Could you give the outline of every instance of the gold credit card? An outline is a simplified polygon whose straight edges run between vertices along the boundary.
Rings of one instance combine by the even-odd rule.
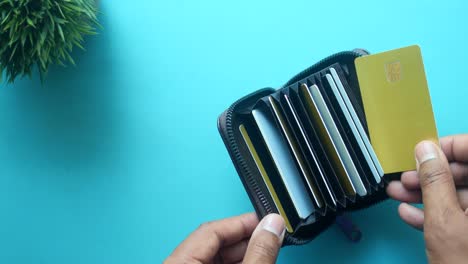
[[[417,143],[423,140],[430,140],[438,144],[438,136],[432,109],[431,101],[425,74],[420,48],[416,45],[371,55],[360,57],[355,60],[355,64],[365,112],[372,145],[381,164],[385,174],[415,169],[414,148]]]
[[[292,233],[293,229],[289,220],[288,216],[287,216],[280,200],[263,165],[246,129],[242,123],[239,127],[240,132],[257,167],[264,181],[278,211],[285,221],[286,230],[290,233]]]

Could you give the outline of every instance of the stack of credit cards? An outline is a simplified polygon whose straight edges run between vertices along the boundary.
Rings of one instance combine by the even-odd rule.
[[[344,77],[340,64],[335,64],[326,70],[299,83],[263,98],[252,108],[250,126],[240,124],[239,129],[259,170],[279,212],[286,221],[288,231],[292,232],[295,226],[311,216],[318,218],[324,215],[330,210],[336,211],[338,207],[346,207],[347,201],[355,201],[357,197],[363,197],[377,190],[382,182],[383,170],[362,124],[351,101],[350,96],[346,91],[347,81]]]

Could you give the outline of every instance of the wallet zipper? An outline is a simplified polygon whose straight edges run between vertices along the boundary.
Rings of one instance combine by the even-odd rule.
[[[251,175],[251,172],[241,154],[235,141],[234,137],[234,133],[232,125],[232,114],[237,105],[244,99],[242,98],[233,103],[226,111],[226,121],[225,119],[227,137],[228,143],[231,149],[232,149],[233,155],[236,161],[239,165],[241,169],[245,172],[247,184],[254,190],[255,194],[260,200],[262,204],[264,209],[269,213],[273,212],[271,207],[269,203],[266,199],[263,193],[258,186],[257,182],[253,178]],[[257,91],[250,96],[258,94],[270,89],[266,88]]]
[[[306,69],[297,74],[293,77],[285,84],[284,83],[283,87],[293,84],[293,83],[305,78],[306,77],[338,61],[340,57],[345,57],[350,56],[355,58],[367,55],[369,55],[369,52],[363,49],[355,49],[351,51],[343,51],[329,56],[323,59]]]
[[[246,163],[239,150],[234,138],[234,133],[232,125],[232,114],[237,105],[244,99],[242,98],[233,103],[226,111],[225,119],[227,138],[227,142],[232,150],[233,156],[235,160],[239,165],[241,170],[245,172],[245,178],[248,185],[254,190],[255,194],[259,199],[263,207],[268,214],[273,213],[272,207],[259,187],[256,181],[252,178],[251,172]],[[286,235],[284,240],[284,244],[293,244],[298,245],[307,243],[310,240],[303,240],[299,239]],[[265,88],[267,89],[262,89],[250,95],[250,96],[258,94],[263,92],[269,88]]]

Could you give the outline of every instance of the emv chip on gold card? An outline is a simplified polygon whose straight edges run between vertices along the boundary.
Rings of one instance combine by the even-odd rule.
[[[415,45],[372,55],[360,57],[355,60],[355,64],[371,141],[373,147],[385,173],[392,173],[415,169],[414,147],[422,140],[431,140],[437,143],[438,137],[420,49]]]

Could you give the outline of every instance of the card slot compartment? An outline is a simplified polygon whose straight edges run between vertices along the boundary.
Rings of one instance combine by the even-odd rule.
[[[336,201],[337,207],[346,208],[347,200],[352,201],[354,197],[348,197],[345,192],[337,174],[336,170],[326,152],[325,146],[322,143],[318,134],[317,128],[313,124],[313,122],[299,93],[299,84],[290,85],[289,94],[291,101],[297,112],[299,120],[302,124],[307,140],[313,152],[317,158],[318,163],[322,170],[325,176],[324,179],[330,188]]]
[[[307,188],[303,182],[302,175],[293,154],[290,149],[287,141],[282,132],[270,102],[269,95],[258,101],[252,112],[252,119],[258,130],[260,137],[270,161],[271,168],[275,169],[279,180],[274,183],[274,186],[279,185],[285,188],[285,192],[289,196],[293,206],[301,222],[305,220],[312,215],[317,216],[320,212],[318,206],[308,192]]]
[[[303,158],[309,171],[311,178],[310,180],[314,182],[323,198],[327,207],[334,211],[337,209],[337,200],[330,183],[325,175],[319,160],[307,138],[307,135],[300,119],[299,118],[298,113],[292,101],[290,94],[290,88],[287,89],[282,89],[279,95],[279,101],[291,129],[292,129],[294,136]]]
[[[287,232],[292,234],[302,220],[297,212],[290,196],[285,186],[282,182],[281,178],[275,164],[270,155],[260,131],[251,115],[246,114],[242,116],[242,122],[239,126],[239,133],[243,143],[240,145],[249,158],[251,164],[250,168],[255,167],[258,176],[256,181],[262,192],[265,196],[269,196],[270,204],[273,208],[273,211],[281,215],[285,220]]]
[[[287,111],[288,109],[284,107],[282,91],[272,95],[270,98],[270,103],[272,106],[273,112],[275,112],[277,124],[281,128],[284,138],[289,144],[290,151],[293,155],[297,166],[301,173],[303,182],[317,206],[316,209],[323,215],[327,213],[327,208],[334,209],[334,207],[329,203],[329,199],[325,197],[321,187],[318,183],[309,163],[309,161],[302,150],[302,146],[299,135],[294,126],[297,125],[292,119],[291,113]]]
[[[350,174],[353,184],[359,186],[361,183],[364,187],[367,193],[363,196],[370,195],[374,189],[368,179],[368,174],[362,167],[361,162],[357,154],[356,155],[354,142],[349,138],[349,133],[352,133],[347,122],[343,123],[340,118],[342,113],[338,113],[336,108],[338,103],[332,100],[336,98],[330,98],[331,89],[328,85],[327,80],[323,81],[324,75],[326,73],[322,72],[318,74],[313,77],[313,82],[318,88],[328,109],[333,120],[344,143],[347,153],[351,159],[351,169],[354,169],[357,175]]]
[[[332,88],[326,77],[327,72],[322,72],[319,76],[315,76],[315,80],[329,109],[333,119],[338,128],[339,132],[345,143],[347,149],[356,168],[360,178],[370,195],[375,191],[378,190],[378,185],[373,176],[372,168],[373,164],[368,163],[365,158],[364,153],[362,153],[357,140],[352,131],[351,126],[346,119],[345,115],[339,105],[338,100],[333,93]]]
[[[306,192],[305,194],[309,196],[313,201],[316,212],[322,215],[326,214],[326,205],[324,201],[324,198],[310,174],[309,168],[307,166],[306,161],[302,154],[294,133],[287,119],[286,114],[280,103],[280,91],[269,96],[264,102],[268,105],[272,115],[273,115],[276,127],[280,132],[288,148],[287,150],[292,158],[299,174],[300,174],[302,183],[305,188]]]
[[[335,63],[323,70],[327,71],[331,68],[334,68],[343,84],[347,95],[356,113],[356,114],[360,121],[367,135],[369,135],[365,113],[362,100],[358,81],[354,66],[354,62],[351,66],[352,69],[350,69],[349,65],[343,65],[339,63]]]
[[[301,84],[299,90],[312,118],[311,120],[318,129],[319,133],[318,132],[319,137],[324,143],[326,154],[330,157],[334,167],[336,167],[336,171],[345,192],[349,197],[353,198],[352,203],[357,196],[364,196],[367,194],[367,190],[358,174],[357,169],[346,146],[345,141],[340,134],[337,123],[334,121],[331,110],[328,106],[324,96],[318,85],[322,84],[315,79],[307,79],[306,82]]]
[[[345,100],[351,101],[344,90],[343,80],[341,80],[337,74],[335,67],[330,67],[323,77],[322,75],[322,80],[328,84],[329,93],[328,95],[333,104],[337,115],[341,123],[347,134],[353,149],[361,164],[361,168],[364,170],[365,176],[370,184],[374,191],[378,190],[382,180],[383,172],[376,156],[372,157],[372,154],[375,154],[371,145],[354,108],[352,105],[347,105]]]
[[[341,93],[342,97],[344,101],[347,105],[351,104],[351,108],[348,108],[350,113],[354,110],[354,116],[359,117],[355,121],[356,128],[362,136],[363,143],[366,147],[366,148],[379,177],[380,177],[380,182],[377,181],[378,187],[383,187],[384,183],[382,179],[383,179],[384,172],[373,147],[370,141],[370,136],[367,127],[367,123],[361,119],[365,118],[362,104],[358,100],[353,92],[344,72],[340,66],[336,67],[329,67],[334,69],[334,74],[330,68],[330,72],[334,78],[338,78],[340,81],[342,86],[341,89],[336,81],[336,83],[340,91],[345,93]],[[345,102],[348,101],[348,103]]]

